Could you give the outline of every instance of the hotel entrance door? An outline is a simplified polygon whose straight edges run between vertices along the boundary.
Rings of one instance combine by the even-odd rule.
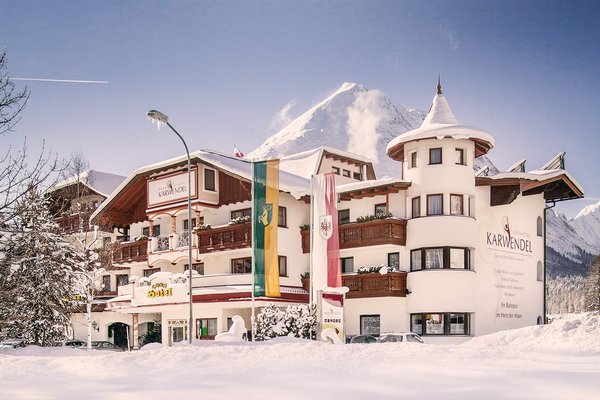
[[[187,320],[168,320],[169,334],[169,340],[168,345],[170,346],[174,343],[184,341],[188,339],[188,334],[187,336],[188,329]]]

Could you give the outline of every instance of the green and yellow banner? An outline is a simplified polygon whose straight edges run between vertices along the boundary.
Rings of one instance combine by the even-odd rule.
[[[277,230],[278,232],[279,187],[279,160],[269,160],[254,163],[253,174],[253,214],[254,260],[254,277],[253,290],[255,296],[280,297]]]

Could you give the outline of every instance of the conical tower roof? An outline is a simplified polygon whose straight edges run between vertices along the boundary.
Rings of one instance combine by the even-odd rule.
[[[444,138],[465,139],[469,139],[475,141],[475,157],[486,154],[494,145],[494,140],[492,136],[486,132],[479,129],[458,123],[444,95],[442,94],[440,81],[438,77],[437,90],[432,102],[432,106],[422,124],[419,128],[405,133],[390,141],[386,149],[389,157],[398,161],[402,161],[404,157],[404,145],[409,142],[419,140],[436,138],[440,140]]]

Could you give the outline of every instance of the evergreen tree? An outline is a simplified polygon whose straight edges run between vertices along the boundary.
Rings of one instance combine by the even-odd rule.
[[[585,297],[586,311],[600,311],[600,256],[597,256],[592,263],[589,268],[585,284]]]
[[[55,341],[65,339],[70,323],[70,312],[76,304],[72,299],[76,292],[74,287],[76,279],[75,273],[81,266],[81,256],[73,246],[65,242],[58,232],[60,227],[52,220],[47,199],[37,188],[30,188],[25,197],[16,205],[19,209],[18,215],[8,222],[8,234],[4,235],[0,250],[5,255],[0,260],[0,281],[9,295],[0,299],[0,320],[4,328],[4,336],[21,337],[29,342],[45,346]]]

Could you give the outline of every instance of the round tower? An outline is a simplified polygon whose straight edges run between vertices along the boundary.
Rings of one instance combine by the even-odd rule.
[[[495,145],[492,136],[482,130],[458,123],[444,96],[438,79],[437,90],[428,114],[419,128],[400,135],[387,145],[387,154],[393,159],[402,162],[403,175],[412,185],[406,190],[407,230],[407,258],[402,263],[410,266],[409,289],[413,292],[407,299],[407,309],[411,315],[411,326],[417,333],[421,327],[431,326],[431,321],[422,321],[429,316],[433,318],[463,318],[464,326],[468,325],[469,313],[474,312],[476,286],[473,261],[474,250],[477,246],[477,230],[475,206],[475,172],[473,168],[475,158],[487,153]],[[447,322],[442,326],[449,326]]]

